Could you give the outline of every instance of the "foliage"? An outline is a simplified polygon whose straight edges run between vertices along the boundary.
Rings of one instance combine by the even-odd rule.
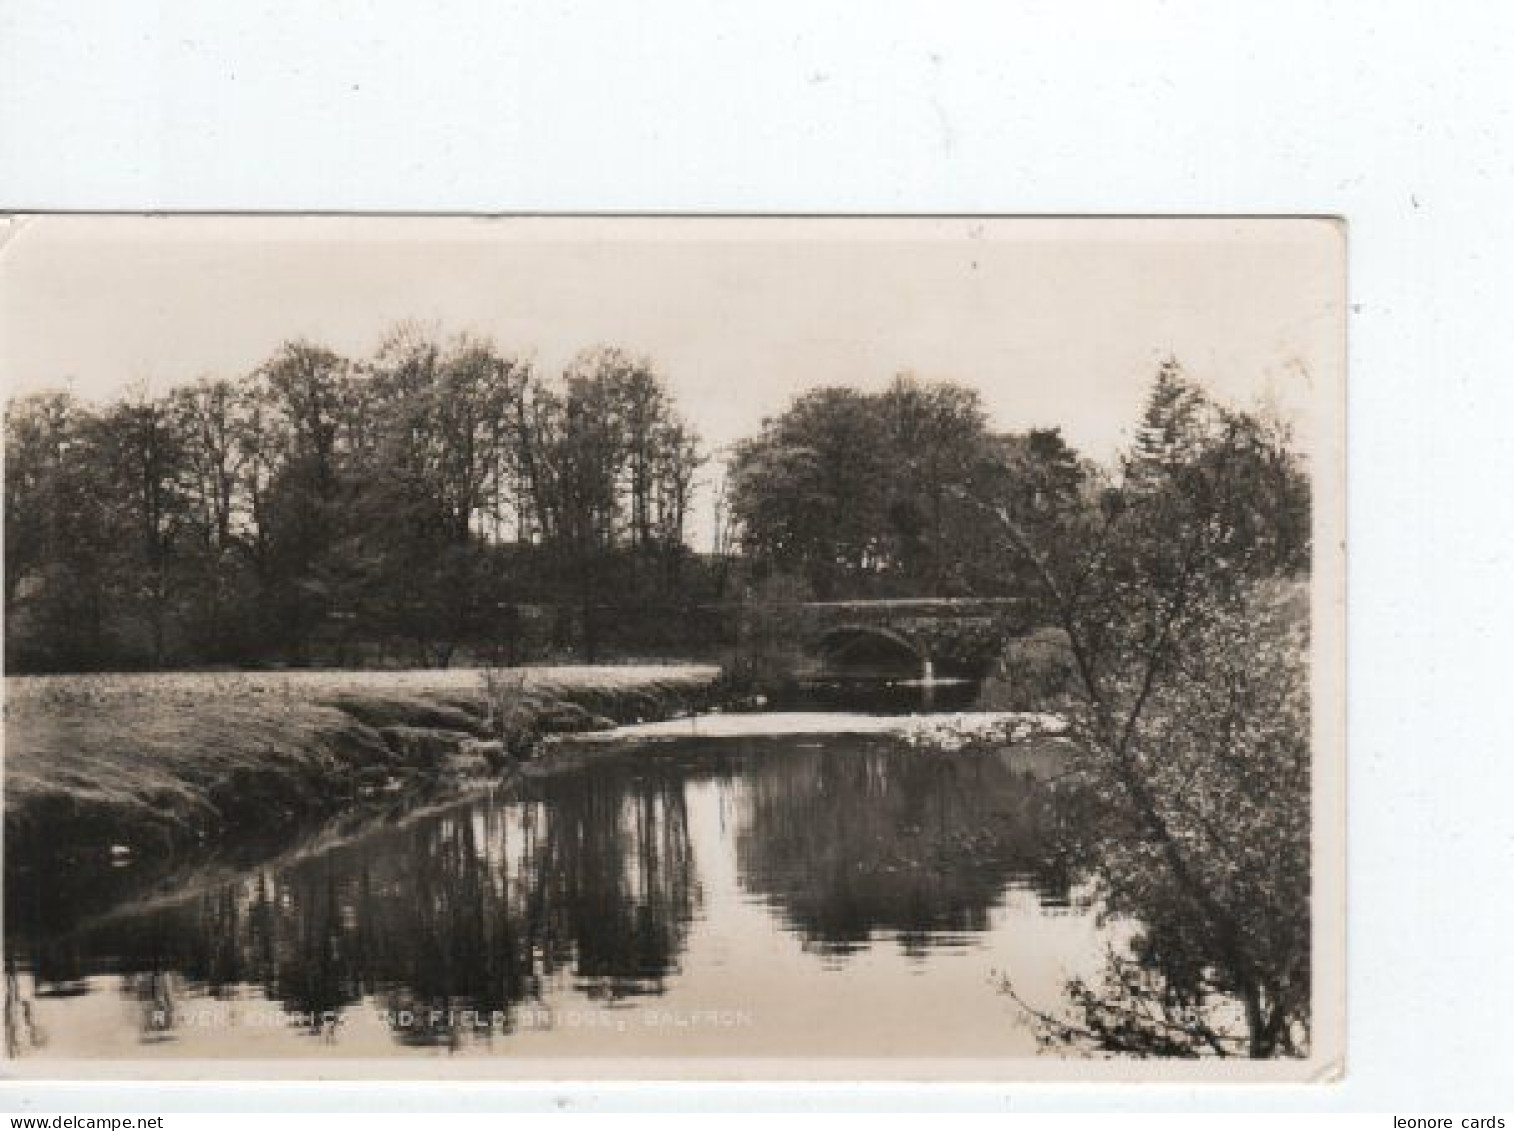
[[[823,388],[801,395],[779,417],[766,421],[760,433],[739,445],[731,464],[730,506],[741,527],[744,547],[760,566],[801,576],[819,597],[904,594],[959,595],[973,591],[977,580],[965,568],[973,559],[960,551],[976,517],[958,495],[990,440],[977,392],[951,383],[927,383],[904,375],[876,396],[845,388]]]
[[[1004,648],[998,664],[985,681],[979,701],[987,708],[1015,710],[1063,709],[1076,692],[1079,678],[1065,632],[1059,629],[1043,628],[1010,641]]]
[[[697,442],[650,363],[608,348],[584,353],[557,377],[542,376],[485,340],[403,324],[365,361],[352,361],[311,342],[291,341],[242,380],[205,379],[155,399],[139,389],[98,410],[59,393],[15,399],[6,406],[6,646],[10,670],[69,670],[230,663],[357,663],[369,659],[446,666],[465,643],[477,651],[507,640],[507,659],[519,659],[527,605],[576,606],[577,623],[558,617],[551,645],[579,644],[592,659],[606,598],[644,608],[680,609],[691,603],[685,534],[694,476],[701,460]]]
[[[1299,1053],[1307,1040],[1310,986],[1309,733],[1305,629],[1276,592],[1257,586],[1228,599],[1195,601],[1192,622],[1175,632],[1141,710],[1132,710],[1141,688],[1114,679],[1110,691],[1132,732],[1122,752],[1083,718],[1077,781],[1088,789],[1099,817],[1083,847],[1110,913],[1138,918],[1147,925],[1137,940],[1134,960],[1111,960],[1112,983],[1126,991],[1139,979],[1158,979],[1157,1015],[1166,1026],[1181,1023],[1196,1047],[1261,1056]],[[1151,996],[1109,1000],[1085,986],[1077,997],[1089,1029],[1121,1028],[1130,1038],[1156,1034],[1162,1025],[1140,1023]]]
[[[1052,1023],[1053,1034],[1120,1051],[1295,1054],[1306,1046],[1309,1016],[1309,734],[1306,627],[1292,609],[1286,577],[1307,560],[1307,482],[1279,432],[1254,417],[1215,406],[1172,365],[1161,372],[1121,479],[1044,507],[1017,489],[980,499],[996,520],[1004,545],[1033,568],[1046,605],[1065,632],[1079,678],[1080,706],[1074,714],[1080,757],[1065,787],[1090,814],[1078,846],[1110,912],[1148,924],[1129,956],[1112,957],[1108,986],[1072,986],[1082,1019]]]
[[[735,646],[723,663],[723,676],[733,688],[768,692],[781,691],[791,684],[804,659],[800,644],[805,634],[799,604],[813,595],[804,581],[782,573],[775,573],[755,584],[745,593],[739,610]]]

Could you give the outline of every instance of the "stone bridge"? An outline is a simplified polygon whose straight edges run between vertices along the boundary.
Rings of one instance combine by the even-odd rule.
[[[1001,653],[1007,640],[1028,630],[1026,602],[1012,598],[912,598],[902,599],[809,602],[793,606],[793,619],[805,648],[819,660],[823,670],[830,674],[874,677],[937,676],[981,676]]]

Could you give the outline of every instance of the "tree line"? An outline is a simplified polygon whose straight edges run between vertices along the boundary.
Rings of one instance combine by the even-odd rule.
[[[1130,450],[1113,469],[1080,456],[1054,427],[1007,434],[993,429],[976,389],[900,375],[880,394],[826,387],[802,395],[734,450],[729,483],[732,513],[755,578],[783,577],[789,590],[824,598],[871,596],[1047,596],[1033,561],[1003,541],[1002,530],[985,515],[1009,510],[1039,528],[1060,552],[1087,534],[1046,525],[1051,519],[1115,511],[1167,474],[1224,461],[1234,470],[1219,520],[1234,530],[1238,548],[1258,555],[1255,568],[1281,577],[1308,569],[1310,512],[1308,479],[1285,428],[1257,413],[1216,404],[1172,360],[1160,366]]]
[[[205,379],[157,397],[138,389],[98,409],[62,392],[12,399],[5,413],[5,582],[8,670],[65,670],[279,662],[446,664],[460,643],[506,647],[535,632],[544,647],[596,648],[597,609],[610,592],[623,604],[661,605],[683,591],[691,494],[703,453],[651,363],[610,347],[583,352],[560,373],[545,374],[485,340],[404,326],[391,333],[372,357],[356,361],[304,340],[287,343],[250,375]],[[548,625],[522,624],[522,607],[551,609]]]
[[[287,342],[249,375],[207,378],[155,397],[138,388],[101,407],[58,392],[14,398],[5,407],[6,665],[13,672],[221,665],[444,665],[463,655],[472,662],[718,650],[741,625],[729,606],[791,600],[905,596],[1032,596],[1046,606],[1031,560],[1006,550],[984,504],[1031,516],[1113,507],[1134,482],[1079,456],[1056,429],[996,431],[975,389],[902,375],[877,394],[833,386],[804,393],[734,448],[717,481],[712,552],[689,546],[696,481],[708,458],[655,366],[618,348],[595,347],[550,374],[484,339],[401,325],[367,358],[352,360],[310,341]],[[1254,415],[1227,409],[1228,458],[1245,462],[1227,520],[1270,546],[1267,567],[1280,575],[1307,565],[1308,480],[1276,430]],[[1199,416],[1219,414],[1173,364],[1159,374],[1135,448],[1148,468],[1199,458],[1191,433]]]

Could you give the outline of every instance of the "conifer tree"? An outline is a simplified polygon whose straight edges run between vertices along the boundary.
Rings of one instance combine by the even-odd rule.
[[[1164,478],[1177,469],[1192,465],[1205,445],[1213,409],[1206,395],[1189,379],[1176,359],[1168,358],[1161,366],[1144,408],[1140,423],[1125,462],[1126,478],[1133,486],[1148,485]]]

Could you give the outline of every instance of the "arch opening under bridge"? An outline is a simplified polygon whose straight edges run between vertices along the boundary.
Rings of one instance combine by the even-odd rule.
[[[895,680],[916,679],[930,674],[930,657],[926,651],[902,634],[886,627],[868,625],[846,624],[836,626],[822,633],[814,642],[813,649],[822,663],[824,675],[846,678]]]

